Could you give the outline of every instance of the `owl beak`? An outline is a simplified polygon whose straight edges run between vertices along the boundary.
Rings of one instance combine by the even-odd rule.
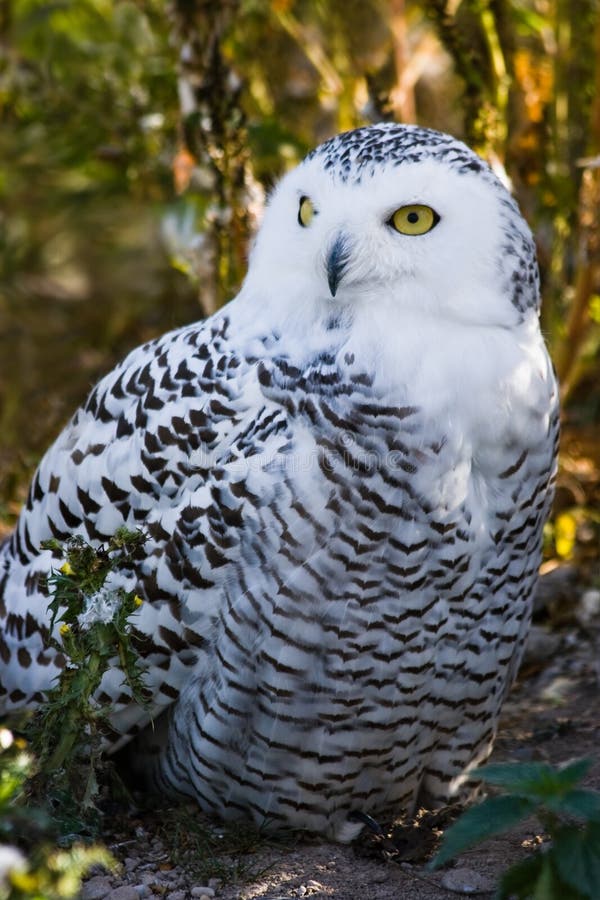
[[[337,290],[340,282],[348,266],[351,254],[351,243],[349,237],[341,231],[336,237],[329,249],[326,260],[327,274],[327,278],[329,287],[332,297],[336,296]]]

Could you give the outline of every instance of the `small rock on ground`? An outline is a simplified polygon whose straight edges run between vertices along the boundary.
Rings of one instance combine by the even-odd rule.
[[[84,884],[81,891],[81,900],[101,900],[107,896],[112,890],[111,878],[107,876],[95,876]]]
[[[122,885],[109,892],[106,896],[105,900],[139,900],[139,895],[134,886],[130,885]]]
[[[460,867],[447,872],[443,877],[441,882],[443,887],[453,892],[468,895],[477,894],[494,890],[494,881],[488,877],[474,870],[464,867]]]

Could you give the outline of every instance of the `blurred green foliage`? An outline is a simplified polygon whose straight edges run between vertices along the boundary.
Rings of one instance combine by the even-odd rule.
[[[0,354],[0,497],[11,499],[33,463],[98,377],[135,343],[199,314],[192,286],[171,268],[160,246],[157,226],[163,206],[172,199],[170,161],[177,121],[175,64],[166,29],[155,27],[162,19],[163,3],[55,2],[21,0],[2,4],[0,28]]]
[[[49,810],[29,803],[28,781],[35,769],[35,762],[23,741],[5,728],[0,728],[0,900],[64,900],[79,896],[83,877],[96,865],[114,871],[118,864],[106,848],[99,845],[70,842],[70,846],[57,846],[60,838]]]
[[[596,0],[419,0],[170,0],[0,0],[0,518],[11,519],[36,460],[96,379],[137,343],[201,315],[235,292],[264,190],[310,147],[339,130],[386,118],[420,123],[464,137],[506,174],[537,237],[544,294],[543,325],[570,400],[570,418],[581,423],[598,422],[600,362],[600,167],[600,14]]]
[[[502,834],[533,815],[540,823],[549,840],[545,847],[510,866],[501,876],[493,900],[579,900],[596,898],[600,881],[600,793],[583,788],[580,783],[593,762],[584,758],[556,769],[546,763],[500,763],[487,765],[470,773],[473,780],[479,779],[503,791],[467,809],[444,834],[442,844],[430,866],[436,868],[488,838]]]

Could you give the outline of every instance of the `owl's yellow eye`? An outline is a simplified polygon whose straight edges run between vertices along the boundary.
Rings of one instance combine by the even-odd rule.
[[[312,202],[307,196],[301,197],[298,213],[298,222],[303,227],[308,227],[316,214],[316,211]]]
[[[419,204],[412,204],[401,207],[393,213],[388,223],[398,232],[405,235],[422,235],[430,231],[439,221],[440,217],[431,207]]]

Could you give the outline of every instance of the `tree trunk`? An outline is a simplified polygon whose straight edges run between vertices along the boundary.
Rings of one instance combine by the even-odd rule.
[[[214,259],[215,282],[212,289],[204,287],[201,298],[208,313],[232,297],[239,287],[246,267],[247,248],[251,227],[250,205],[253,186],[250,170],[245,118],[240,101],[244,84],[223,53],[224,39],[241,5],[239,0],[172,0],[170,12],[179,49],[179,91],[182,126],[182,142],[185,149],[210,175],[210,192],[213,198],[206,216],[206,226],[210,235]]]

